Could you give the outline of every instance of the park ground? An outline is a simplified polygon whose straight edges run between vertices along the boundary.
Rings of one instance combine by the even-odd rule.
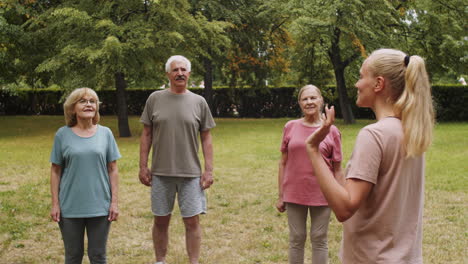
[[[286,215],[278,213],[274,207],[277,195],[277,172],[282,129],[288,118],[278,119],[216,119],[217,125],[213,132],[215,159],[215,183],[207,192],[209,206],[207,215],[201,216],[203,232],[201,264],[262,264],[287,263],[288,232]],[[0,116],[0,263],[16,264],[31,263],[63,263],[63,245],[58,227],[49,217],[50,204],[49,179],[50,166],[49,157],[55,131],[64,124],[62,116]],[[425,263],[468,263],[467,248],[468,228],[466,223],[468,199],[468,123],[441,123],[436,125],[434,143],[426,155],[426,173],[423,252]],[[153,263],[154,259],[151,236],[152,215],[150,210],[149,189],[138,182],[138,165],[139,135],[142,128],[137,116],[129,119],[133,135],[129,138],[116,138],[123,157],[118,162],[120,174],[120,219],[112,225],[108,246],[108,259],[111,264]],[[184,229],[177,206],[172,219],[169,251],[167,260],[169,264],[187,264],[184,242]],[[345,125],[339,119],[337,125],[342,133],[345,164],[351,153],[356,135],[360,128],[373,121],[361,120],[353,125]],[[337,257],[342,227],[332,216],[329,232],[329,247],[330,263],[339,263]],[[108,126],[118,135],[116,117],[103,116],[100,124]],[[306,259],[310,263],[310,246],[308,241]],[[89,263],[85,256],[85,263]]]

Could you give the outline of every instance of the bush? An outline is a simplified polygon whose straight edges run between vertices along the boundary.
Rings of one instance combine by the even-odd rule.
[[[59,103],[63,94],[63,91],[56,89],[39,89],[35,90],[31,89],[24,89],[16,90],[0,89],[0,113],[10,115],[28,115],[37,114],[52,115],[63,114],[63,106]]]
[[[458,85],[438,85],[432,87],[433,98],[435,105],[437,120],[440,121],[468,121],[468,110],[466,104],[468,101],[468,86]]]
[[[297,104],[297,89],[292,87],[272,88],[266,89],[240,88],[232,89],[223,87],[214,89],[213,94],[212,112],[215,117],[242,117],[259,118],[296,117],[300,116],[300,110]],[[13,90],[1,89],[0,94],[0,113],[8,115],[29,115],[33,114],[58,115],[63,115],[62,101],[63,97],[63,91],[56,89],[29,89]],[[460,85],[434,85],[432,89],[438,121],[468,121],[468,111],[464,105],[468,98],[468,87]],[[133,115],[141,115],[147,98],[155,90],[149,89],[127,89],[127,96],[128,114]],[[100,107],[101,115],[113,115],[117,114],[116,95],[115,90],[99,90],[98,94],[102,103]],[[335,87],[327,86],[323,92],[325,102],[335,106],[338,118],[342,116]],[[356,118],[365,119],[375,118],[373,113],[370,109],[358,108],[353,102],[352,109]],[[189,90],[203,96],[205,89],[195,88]]]

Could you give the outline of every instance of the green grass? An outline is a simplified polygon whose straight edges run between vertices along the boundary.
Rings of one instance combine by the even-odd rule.
[[[201,262],[205,264],[224,263],[243,263],[248,264],[287,263],[288,232],[286,215],[276,212],[274,205],[277,195],[277,171],[282,128],[288,119],[216,119],[217,126],[213,131],[215,158],[215,184],[208,191],[209,213],[202,217],[203,233]],[[55,131],[64,124],[62,116],[0,116],[0,263],[63,263],[63,246],[58,226],[49,219],[50,198],[49,189],[49,157]],[[423,252],[425,263],[467,263],[468,259],[466,252],[467,231],[468,149],[468,123],[443,123],[436,126],[434,143],[426,157],[426,180]],[[120,176],[120,219],[112,225],[108,247],[109,263],[152,263],[153,257],[151,234],[152,215],[150,211],[149,189],[139,183],[137,176],[140,126],[137,117],[131,117],[130,123],[134,137],[117,139],[123,158],[118,161]],[[187,263],[184,239],[184,229],[177,207],[172,220],[168,264]],[[356,135],[360,128],[372,121],[360,121],[354,125],[344,125],[340,120],[336,123],[342,133],[345,163],[351,153]],[[341,237],[341,224],[332,218],[329,233],[330,263],[338,263],[337,254]],[[103,116],[101,123],[110,127],[117,135],[117,126],[115,117]],[[310,264],[310,244],[305,257]]]

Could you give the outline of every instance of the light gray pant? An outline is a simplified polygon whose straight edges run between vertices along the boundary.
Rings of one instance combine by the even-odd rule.
[[[312,247],[312,264],[328,264],[328,248],[327,235],[329,222],[331,211],[329,207],[325,206],[307,206],[290,203],[286,203],[286,211],[288,216],[289,232],[289,264],[304,264],[304,248],[307,235],[307,215],[309,210],[311,218],[310,237]]]
[[[101,216],[103,217],[81,218],[61,218],[59,224],[65,248],[65,264],[81,264],[84,253],[84,234],[86,229],[88,241],[88,256],[91,264],[103,264],[107,263],[106,256],[106,245],[110,226],[110,222],[107,220],[108,216]]]

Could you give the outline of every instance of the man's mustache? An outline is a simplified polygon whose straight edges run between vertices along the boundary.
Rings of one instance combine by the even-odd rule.
[[[185,76],[176,76],[175,80],[185,80],[186,79]]]

